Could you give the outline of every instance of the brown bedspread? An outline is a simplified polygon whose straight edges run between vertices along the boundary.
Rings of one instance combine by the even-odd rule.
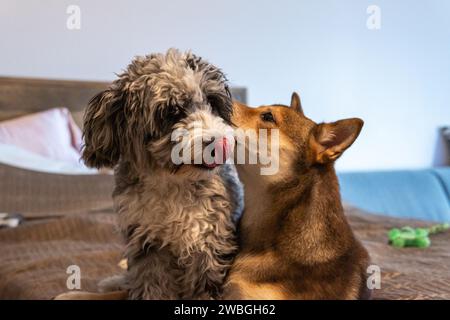
[[[122,246],[121,239],[115,228],[115,216],[111,210],[110,191],[111,177],[100,176],[96,177],[62,176],[54,175],[48,177],[39,173],[36,179],[35,173],[19,172],[20,179],[12,179],[8,177],[12,171],[0,165],[0,212],[19,208],[28,219],[23,225],[13,229],[0,229],[0,299],[48,299],[60,293],[67,291],[66,282],[69,275],[65,272],[70,265],[78,265],[81,271],[81,290],[96,291],[96,285],[99,280],[122,271],[117,265],[121,258]],[[431,247],[426,249],[396,249],[387,245],[386,231],[393,226],[413,225],[428,225],[423,222],[416,222],[366,214],[355,208],[347,207],[346,211],[354,231],[369,251],[374,264],[380,265],[382,274],[381,289],[374,291],[373,298],[378,299],[450,299],[450,232],[433,236]],[[5,177],[17,188],[20,193],[6,192]],[[78,201],[70,200],[70,206],[65,206],[64,202],[69,196],[67,192]],[[59,189],[54,187],[54,183],[59,183]],[[34,191],[39,193],[36,197],[32,196]],[[21,198],[22,203],[13,203]]]
[[[381,269],[381,289],[373,292],[373,299],[450,299],[450,232],[433,235],[431,247],[425,249],[415,248],[395,248],[387,244],[387,232],[390,228],[408,225],[414,227],[427,226],[431,224],[426,222],[392,218],[368,214],[356,208],[346,207],[346,212],[352,227],[357,236],[368,250],[373,264],[379,265]]]

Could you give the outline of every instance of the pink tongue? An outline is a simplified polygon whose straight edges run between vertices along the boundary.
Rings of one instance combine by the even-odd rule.
[[[227,138],[223,137],[222,139],[217,141],[215,145],[215,162],[211,165],[214,167],[220,164],[224,164],[228,158],[230,154],[230,146],[228,141]]]
[[[214,148],[215,155],[214,162],[210,164],[204,162],[204,166],[208,167],[209,168],[214,168],[222,164],[224,164],[230,155],[231,151],[231,148],[227,139],[227,138],[224,137],[220,140],[216,141]]]

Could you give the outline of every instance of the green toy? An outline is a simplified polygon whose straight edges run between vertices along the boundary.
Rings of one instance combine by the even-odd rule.
[[[429,237],[430,235],[446,231],[450,228],[450,224],[448,223],[434,225],[428,228],[412,228],[408,226],[400,228],[393,228],[388,232],[389,242],[392,246],[400,248],[407,247],[412,247],[425,248],[430,247],[431,241]]]

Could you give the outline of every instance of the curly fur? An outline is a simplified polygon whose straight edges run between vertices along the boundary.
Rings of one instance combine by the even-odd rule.
[[[85,146],[83,152],[83,160],[92,167],[115,167],[116,186],[113,195],[115,208],[119,215],[119,227],[127,242],[128,271],[122,276],[118,276],[103,282],[105,289],[117,288],[128,289],[130,299],[207,299],[218,296],[236,250],[235,233],[235,223],[242,210],[242,190],[233,166],[226,164],[211,170],[188,164],[174,164],[170,157],[174,142],[170,139],[173,129],[183,128],[191,132],[193,123],[201,124],[204,129],[203,138],[213,138],[223,134],[229,127],[232,109],[231,97],[224,74],[215,66],[189,52],[183,53],[171,48],[166,54],[154,54],[143,57],[137,57],[109,88],[92,99],[85,114],[84,125]]]

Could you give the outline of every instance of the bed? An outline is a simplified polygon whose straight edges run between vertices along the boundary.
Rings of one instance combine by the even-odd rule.
[[[109,174],[72,175],[41,172],[0,164],[0,212],[19,213],[25,218],[17,228],[0,228],[0,299],[50,299],[60,293],[67,291],[67,283],[72,271],[71,266],[80,267],[81,290],[96,291],[98,280],[123,271],[118,264],[122,257],[123,243],[115,227],[116,216],[113,211],[111,196],[114,178]],[[435,235],[431,248],[426,249],[396,249],[388,245],[386,234],[390,227],[407,225],[418,226],[428,223],[368,214],[354,207],[346,206],[346,214],[357,236],[369,250],[373,263],[381,268],[381,288],[373,293],[373,299],[450,299],[450,232]],[[107,86],[105,82],[91,82],[27,79],[0,78],[0,120],[56,106],[64,106],[70,109],[76,122],[80,123],[84,107],[93,95]],[[234,88],[234,95],[245,100],[245,88]]]

